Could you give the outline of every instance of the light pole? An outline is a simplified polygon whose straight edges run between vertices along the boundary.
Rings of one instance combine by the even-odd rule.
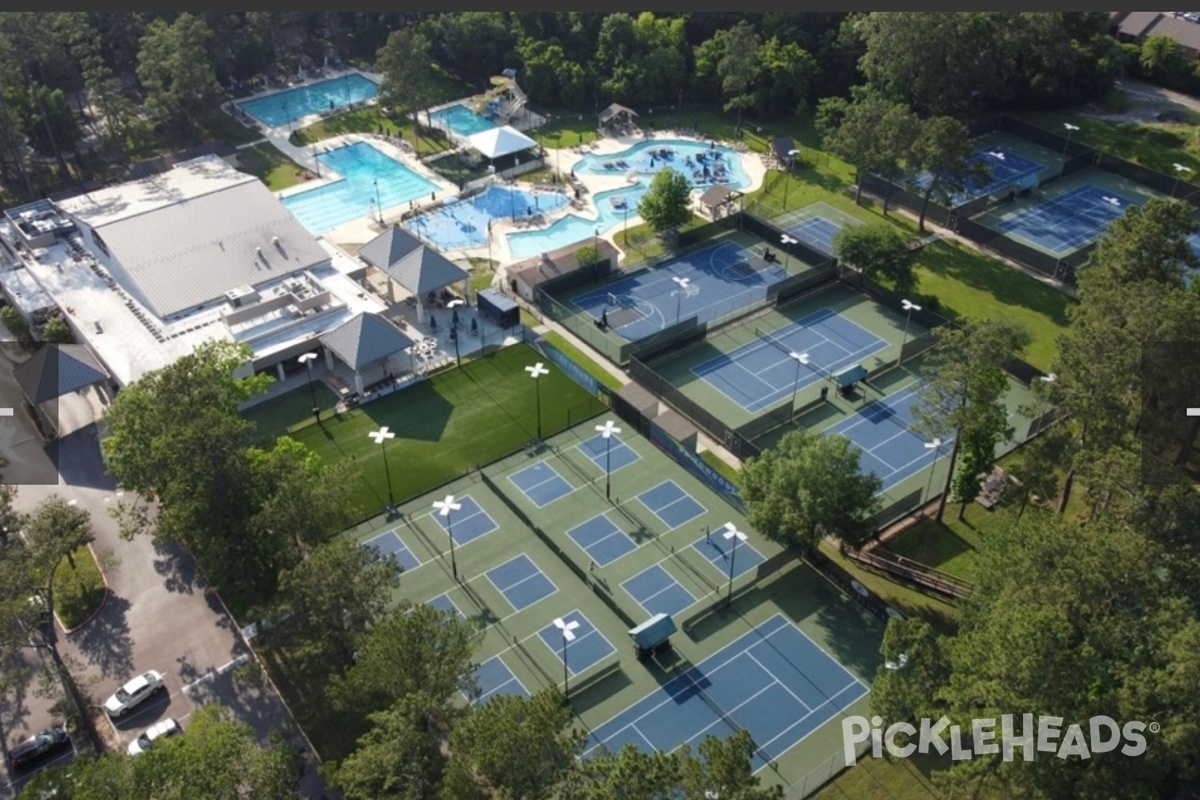
[[[610,488],[611,464],[610,460],[611,450],[611,440],[614,435],[620,433],[621,429],[615,426],[613,422],[610,420],[601,425],[596,425],[595,430],[600,433],[606,442],[606,499],[611,499]]]
[[[370,432],[369,435],[375,442],[381,446],[385,467],[385,473],[388,485],[389,505],[388,504],[389,511],[395,505],[389,466],[386,454],[386,441],[395,437],[395,434],[389,430],[387,426],[383,426],[379,430]]]
[[[1176,173],[1176,178],[1172,190],[1171,197],[1174,198],[1181,178],[1184,173],[1190,173],[1194,171],[1193,169],[1184,165],[1174,162],[1173,167]]]
[[[452,532],[452,524],[450,513],[461,509],[461,504],[457,503],[453,495],[447,495],[443,501],[434,501],[433,506],[436,512],[445,519],[450,544],[450,548],[452,568],[452,574],[456,581],[458,579],[455,552],[455,544]]]
[[[796,361],[796,372],[792,400],[792,416],[794,417],[796,395],[798,390],[798,382],[800,371],[800,365],[808,366],[810,362],[810,357],[808,353],[797,353],[793,351],[787,355]]]
[[[790,254],[787,249],[788,244],[789,245],[799,244],[799,240],[785,233],[781,235],[780,241],[785,253],[785,269],[790,268]]]
[[[1062,124],[1067,131],[1067,139],[1063,151],[1063,163],[1060,169],[1060,176],[1065,169],[1065,165],[1067,156],[1067,152],[1074,132],[1080,130],[1080,126],[1065,122]]]
[[[794,166],[795,157],[801,152],[797,149],[793,149],[788,151],[789,159],[789,166],[788,175],[785,180],[785,194],[783,206],[785,211],[787,208],[787,202],[790,183],[790,176]]]
[[[906,321],[898,358],[898,365],[902,363],[903,357],[903,348],[907,341],[907,336],[912,312],[922,310],[922,307],[906,299],[902,299],[901,303],[902,307],[906,312]]]
[[[923,443],[924,449],[932,449],[934,452],[934,458],[930,468],[930,473],[924,499],[925,503],[929,501],[929,496],[938,458],[940,454],[940,447],[942,443],[941,438],[934,438],[932,441]]]
[[[725,531],[722,535],[727,541],[732,540],[730,560],[728,592],[727,593],[726,606],[731,604],[735,560],[737,543],[746,541],[747,536],[736,528],[732,523],[725,523]]]
[[[537,439],[541,441],[542,435],[542,423],[540,405],[540,376],[549,374],[549,370],[544,366],[542,362],[538,362],[532,366],[525,366],[525,370],[535,382],[535,386],[537,425]]]
[[[569,671],[567,663],[567,644],[576,638],[574,631],[580,624],[576,621],[567,622],[560,618],[553,619],[553,624],[560,629],[562,636],[562,658],[564,666],[564,704],[569,702]]]
[[[672,280],[680,287],[675,292],[677,299],[677,307],[676,324],[679,324],[681,313],[681,302],[683,294],[689,289],[690,283],[690,279],[685,277],[672,276]]]
[[[321,174],[319,161],[316,144],[315,140],[312,144],[312,148],[313,158],[318,178],[321,178]]]
[[[315,386],[313,382],[311,367],[311,362],[317,358],[316,352],[309,352],[298,357],[298,361],[304,365],[306,369],[312,403],[312,411],[317,422],[320,423],[319,408],[315,394]]]
[[[465,305],[465,301],[460,298],[456,298],[446,303],[447,307],[451,309],[451,322],[449,335],[455,347],[456,365],[461,367],[461,362],[459,344],[459,339],[457,331],[458,325],[455,321],[456,309],[457,307]]]

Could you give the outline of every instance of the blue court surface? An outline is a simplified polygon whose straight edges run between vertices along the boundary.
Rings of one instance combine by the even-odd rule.
[[[640,460],[640,456],[632,448],[615,438],[608,440],[598,434],[578,445],[579,449],[603,472],[607,465],[612,475],[622,468]]]
[[[391,556],[401,565],[404,570],[408,571],[420,566],[421,562],[415,555],[403,542],[394,530],[377,535],[361,544],[374,547],[380,552],[380,557]]]
[[[474,672],[480,695],[474,702],[479,706],[497,695],[506,694],[519,695],[529,699],[530,694],[519,680],[511,671],[498,655],[480,664]]]
[[[694,748],[708,734],[724,739],[736,732],[734,726],[749,732],[756,746],[753,766],[756,771],[782,756],[785,752],[868,693],[868,688],[779,613],[697,665],[690,668],[591,731],[590,754],[602,745],[612,753],[630,742],[648,755],[657,749],[669,753],[686,742]]]
[[[735,553],[733,550],[733,541],[723,538],[724,528],[717,528],[692,543],[692,547],[699,553],[726,578],[730,576],[731,564],[734,579],[754,569],[767,559],[748,542],[738,542]]]
[[[692,605],[696,598],[682,586],[661,566],[655,565],[624,581],[621,587],[651,616],[660,613],[676,615]]]
[[[620,558],[638,547],[622,530],[605,515],[601,514],[571,529],[567,534],[596,564],[602,567]]]
[[[951,197],[951,206],[958,206],[982,196],[1001,192],[1009,187],[1030,188],[1036,186],[1039,173],[1046,168],[1043,164],[1033,161],[1001,147],[992,147],[976,151],[967,160],[968,165],[982,165],[988,169],[987,177],[973,174],[968,177],[962,191]],[[928,187],[932,179],[931,173],[921,173],[912,182],[923,191]]]
[[[911,408],[919,399],[914,389],[908,389],[884,400],[870,403],[851,416],[829,429],[826,433],[844,435],[861,448],[860,469],[865,473],[873,473],[883,480],[881,491],[887,491],[897,483],[929,466],[943,449],[947,452],[953,441],[953,435],[946,437],[938,449],[925,447],[925,438],[909,429],[914,420]]]
[[[461,505],[461,509],[451,512],[446,518],[433,511],[431,515],[443,531],[451,530],[455,544],[462,546],[499,528],[492,518],[468,495],[456,498],[456,502]]]
[[[545,461],[541,461],[531,466],[509,475],[508,479],[537,506],[541,508],[573,492],[573,487],[554,468]]]
[[[579,626],[573,629],[575,639],[567,643],[566,652],[566,666],[571,676],[578,675],[616,652],[615,648],[580,611],[574,610],[561,617],[566,623],[577,622]],[[538,636],[555,655],[559,662],[563,664],[563,632],[552,623],[538,631]]]
[[[522,554],[486,572],[486,577],[516,611],[520,611],[549,596],[557,591],[557,587],[533,562],[528,556]]]
[[[788,228],[787,232],[801,241],[830,256],[834,255],[833,240],[842,228],[838,224],[819,216],[813,216]]]
[[[447,594],[444,593],[429,600],[426,604],[436,609],[454,613],[459,617],[465,619],[466,615],[462,612]]]
[[[605,315],[612,330],[629,341],[637,341],[685,319],[697,317],[700,322],[706,322],[765,299],[768,286],[783,280],[788,275],[782,266],[770,264],[742,246],[729,242],[722,242],[688,254],[644,272],[617,281],[575,299],[574,303],[598,321]],[[673,278],[686,278],[691,284],[686,292]]]
[[[828,307],[742,346],[693,367],[690,371],[751,414],[756,413],[793,394],[797,390],[818,382],[831,373],[852,365],[887,346],[886,342]],[[809,355],[809,364],[805,365],[790,356],[790,352]]]
[[[706,509],[689,494],[670,479],[638,495],[637,499],[661,520],[668,529],[674,529],[705,513]]]
[[[1103,234],[1111,223],[1122,216],[1127,208],[1137,205],[1134,201],[1088,183],[1056,198],[1024,211],[998,225],[1001,230],[1017,235],[1055,254],[1069,253],[1089,243]]]

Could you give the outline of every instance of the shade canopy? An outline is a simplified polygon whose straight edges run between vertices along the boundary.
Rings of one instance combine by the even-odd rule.
[[[13,369],[13,375],[28,400],[34,404],[40,404],[108,380],[109,375],[84,344],[51,344],[44,346],[28,360]]]
[[[413,346],[414,342],[387,319],[375,313],[360,313],[342,325],[322,336],[319,340],[341,360],[355,370],[374,364],[396,353],[404,351]]]
[[[725,202],[729,199],[734,190],[730,185],[724,184],[718,184],[710,187],[704,191],[700,198],[701,204],[707,208],[712,208]]]
[[[469,272],[451,261],[433,248],[422,245],[385,268],[387,275],[420,299],[430,293],[469,278]]]
[[[537,145],[534,140],[510,126],[501,126],[471,135],[467,139],[470,146],[490,159],[496,158],[531,148]]]
[[[629,108],[619,104],[614,103],[599,113],[599,120],[601,124],[606,124],[611,120],[619,116],[624,115],[632,117],[639,116],[636,112]]]

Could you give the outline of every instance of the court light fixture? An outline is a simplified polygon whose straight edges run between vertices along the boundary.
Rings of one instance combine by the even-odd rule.
[[[788,353],[789,357],[796,361],[796,373],[792,398],[792,413],[794,416],[795,410],[795,405],[796,395],[798,391],[798,383],[800,368],[801,365],[810,366],[810,357],[807,352],[799,353],[792,351]]]
[[[930,467],[930,472],[925,495],[924,501],[928,503],[933,478],[940,453],[940,448],[943,443],[941,439],[934,437],[931,441],[922,443],[925,449],[934,451],[934,457]]]
[[[730,560],[728,592],[727,593],[726,605],[731,604],[733,578],[737,544],[748,540],[746,534],[738,530],[733,523],[727,522],[724,527],[723,538],[728,541],[732,541]]]
[[[906,311],[906,319],[898,360],[898,365],[902,363],[903,359],[903,349],[907,341],[907,336],[909,327],[911,320],[911,315],[913,311],[921,311],[922,307],[914,303],[907,299],[902,299],[901,302],[902,309]]]
[[[567,622],[560,618],[554,618],[553,623],[560,631],[562,635],[562,657],[564,668],[564,703],[569,702],[569,671],[567,663],[567,647],[568,643],[575,640],[576,636],[574,632],[579,626],[579,621],[573,621]]]
[[[611,420],[607,420],[603,425],[596,425],[595,430],[605,439],[606,445],[606,499],[611,499],[610,488],[611,466],[611,440],[614,435],[621,433],[621,428],[617,427]]]
[[[540,441],[542,437],[542,417],[540,407],[540,377],[549,373],[549,371],[542,362],[538,362],[534,365],[524,367],[525,371],[534,379],[536,387],[536,406],[537,422],[536,426],[537,434],[537,439]]]
[[[790,253],[786,250],[787,245],[799,244],[799,240],[785,233],[781,235],[780,240],[785,252],[785,258],[789,259],[785,263],[785,269],[790,267]]]
[[[378,430],[369,432],[369,435],[375,442],[381,446],[385,467],[385,473],[388,485],[388,489],[389,503],[388,507],[389,512],[395,504],[390,473],[386,452],[386,441],[395,437],[395,433],[390,431],[388,426],[383,426]]]
[[[447,495],[443,501],[434,501],[432,505],[437,513],[445,519],[449,538],[452,567],[452,574],[456,581],[458,579],[455,554],[455,543],[453,538],[452,529],[451,512],[456,511],[461,509],[461,504],[456,502],[454,495]]]

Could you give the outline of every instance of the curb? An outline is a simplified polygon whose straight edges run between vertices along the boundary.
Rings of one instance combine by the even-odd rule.
[[[92,543],[89,542],[87,546],[92,558],[95,563],[104,585],[104,592],[97,607],[82,623],[68,630],[55,611],[54,620],[63,631],[64,635],[69,636],[90,624],[104,608],[111,593],[108,580],[100,561],[95,552]]]

